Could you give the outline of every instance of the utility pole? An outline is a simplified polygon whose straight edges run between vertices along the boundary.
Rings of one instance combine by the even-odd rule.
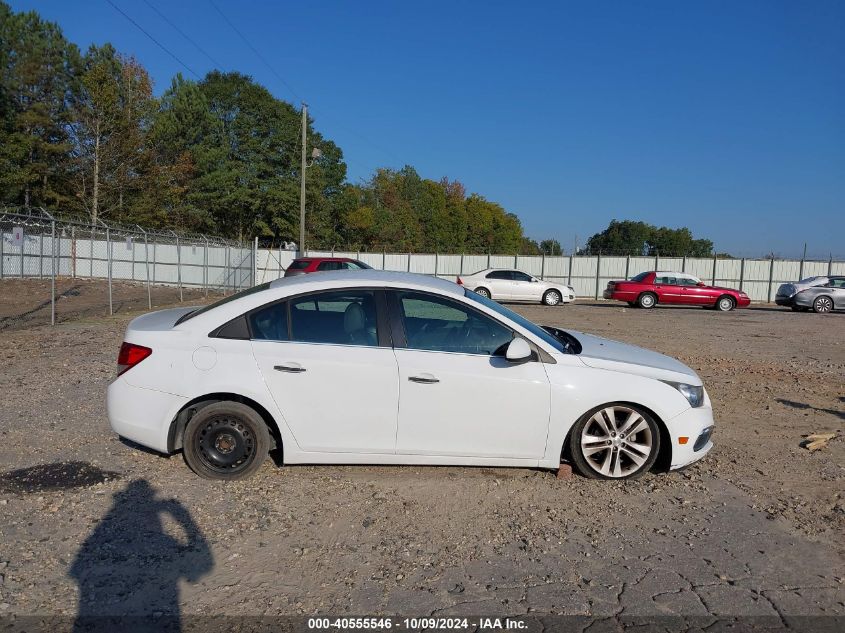
[[[304,101],[302,104],[302,128],[301,151],[301,177],[300,200],[300,227],[299,246],[300,256],[305,256],[305,175],[307,166],[306,163],[306,140],[307,118],[307,105]]]

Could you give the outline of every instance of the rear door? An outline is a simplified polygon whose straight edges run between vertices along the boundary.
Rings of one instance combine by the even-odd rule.
[[[266,384],[301,449],[305,451],[353,453],[392,453],[395,447],[398,401],[398,370],[387,327],[383,292],[379,290],[351,289],[313,293],[261,308],[249,314],[253,352]]]
[[[503,358],[504,349],[515,333],[498,321],[456,300],[422,292],[394,291],[390,300],[393,323],[399,330],[395,352],[399,367],[400,406],[396,453],[447,456],[541,458],[545,451],[550,409],[550,387],[543,363],[536,361],[514,364]]]
[[[513,277],[511,271],[501,270],[489,272],[485,278],[486,284],[491,292],[493,299],[500,300],[498,299],[508,300],[514,298],[513,289]]]
[[[684,303],[683,288],[679,285],[676,277],[669,275],[657,275],[654,280],[655,290],[658,296],[659,303],[668,304],[673,304]]]
[[[831,277],[828,285],[830,286],[835,308],[838,309],[845,309],[845,277]]]

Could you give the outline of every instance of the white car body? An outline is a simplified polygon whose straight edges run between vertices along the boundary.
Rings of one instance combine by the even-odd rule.
[[[459,283],[476,292],[482,289],[486,289],[490,297],[496,301],[543,302],[544,297],[549,290],[556,290],[560,296],[560,303],[568,303],[575,300],[576,296],[573,287],[558,282],[546,281],[516,269],[498,268],[489,268],[470,275],[459,275]],[[501,278],[507,276],[512,278]]]
[[[415,274],[368,270],[318,273],[273,281],[266,289],[237,297],[176,324],[177,319],[194,309],[182,308],[149,313],[132,320],[125,334],[126,342],[151,348],[152,354],[115,379],[108,388],[108,418],[117,434],[161,453],[171,454],[181,447],[178,424],[179,414],[196,402],[236,398],[263,412],[288,464],[437,464],[558,468],[570,428],[588,411],[610,402],[633,403],[653,413],[669,441],[667,465],[677,469],[702,458],[711,448],[712,407],[705,390],[702,405],[694,408],[680,391],[664,381],[700,386],[702,381],[693,370],[670,357],[625,344],[574,332],[583,348],[580,354],[564,352],[533,331],[530,324],[501,306],[468,296],[460,286],[448,281]],[[221,338],[210,334],[249,311],[277,301],[319,291],[360,288],[419,293],[472,308],[525,339],[536,354],[530,362],[512,363],[503,356],[434,351],[390,345],[357,345]],[[428,377],[438,382],[430,384],[413,382]],[[698,437],[702,445],[693,450]]]

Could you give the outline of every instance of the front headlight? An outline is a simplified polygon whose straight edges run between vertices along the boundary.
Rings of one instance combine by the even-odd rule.
[[[666,384],[675,388],[685,397],[693,408],[701,407],[704,402],[704,387],[669,381],[661,381]]]

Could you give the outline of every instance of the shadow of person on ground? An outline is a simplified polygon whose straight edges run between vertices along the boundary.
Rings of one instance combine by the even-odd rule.
[[[154,488],[145,480],[136,480],[115,495],[112,506],[80,548],[69,572],[79,587],[79,607],[73,630],[78,632],[127,630],[140,631],[181,631],[179,582],[182,578],[194,583],[214,567],[213,557],[208,543],[184,506],[174,499],[158,499]],[[182,535],[177,538],[165,532],[164,517],[172,518]]]
[[[830,409],[817,407],[807,404],[781,398],[777,398],[777,401],[787,406],[802,410],[811,410],[817,412],[829,414],[836,416],[842,419],[845,419],[845,411],[838,411],[834,409]],[[845,401],[845,398],[840,398],[840,401]]]

